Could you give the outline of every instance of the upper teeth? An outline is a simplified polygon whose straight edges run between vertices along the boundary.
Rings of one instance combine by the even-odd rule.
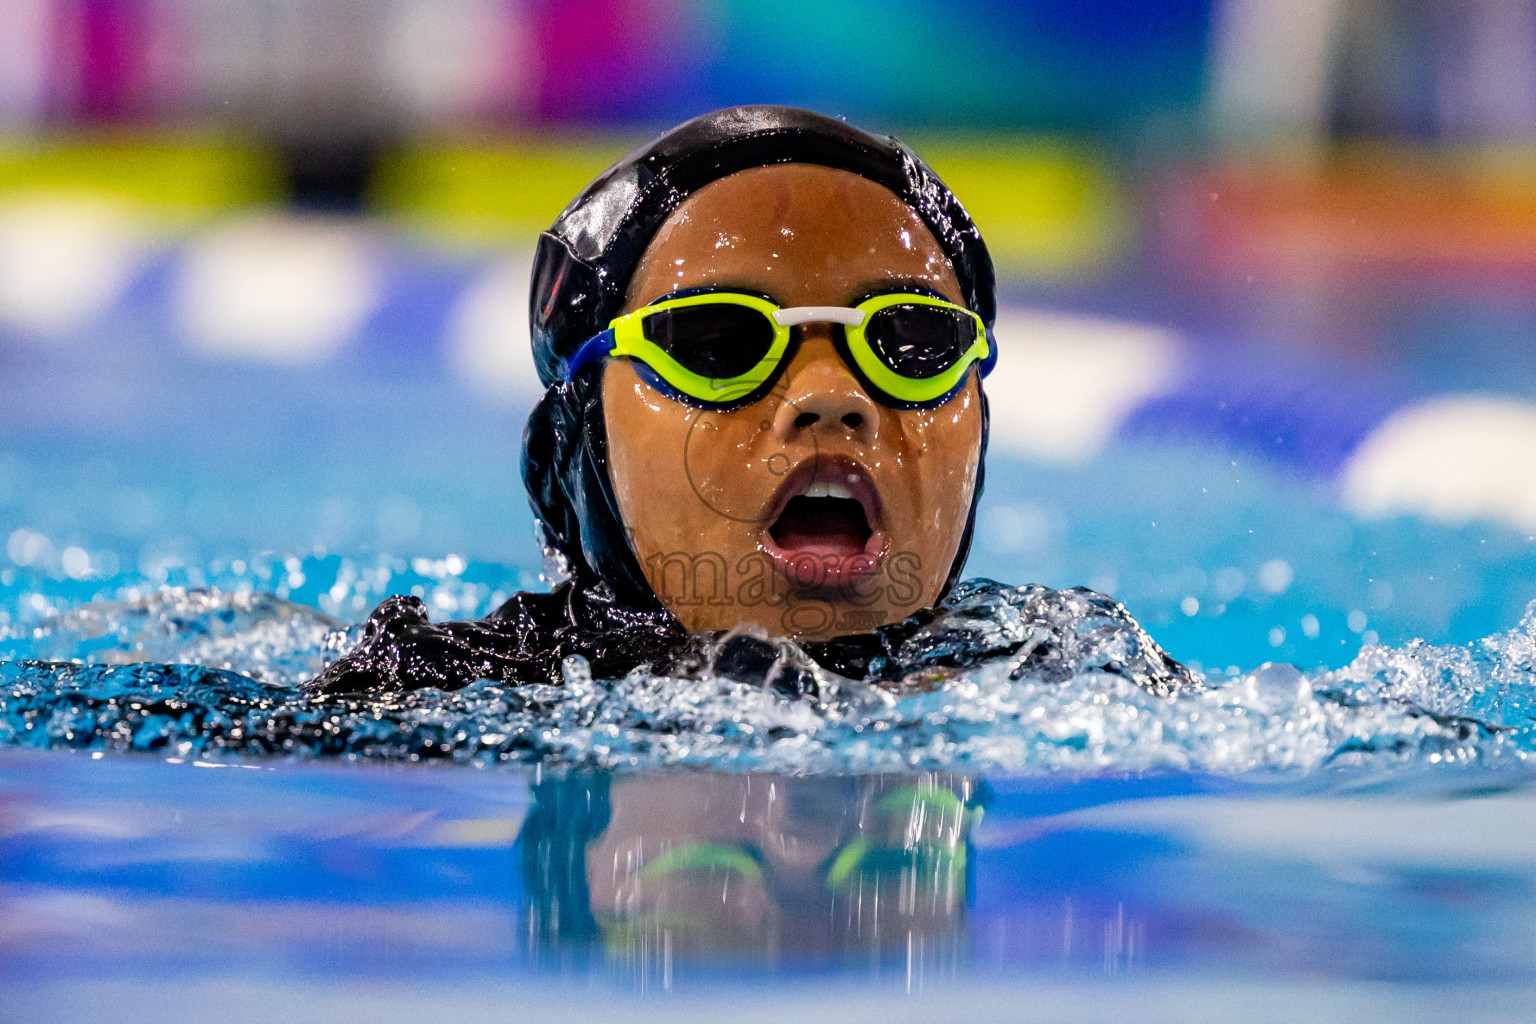
[[[852,499],[853,495],[846,487],[841,484],[833,482],[817,482],[812,484],[803,492],[803,496],[810,498],[829,498]]]

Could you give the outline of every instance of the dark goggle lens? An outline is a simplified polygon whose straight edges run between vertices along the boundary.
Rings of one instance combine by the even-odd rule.
[[[723,303],[713,303],[662,310],[643,317],[643,336],[664,351],[685,368],[698,375],[716,379],[739,377],[758,364],[771,348],[774,338],[773,326],[764,314],[748,307]]]
[[[874,354],[894,372],[910,379],[919,380],[936,376],[953,366],[976,339],[976,321],[963,311],[915,303],[894,305],[873,314],[865,329],[865,336]]]

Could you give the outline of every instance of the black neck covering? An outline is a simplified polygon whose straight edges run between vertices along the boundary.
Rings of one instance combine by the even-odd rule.
[[[783,163],[806,163],[852,172],[888,188],[923,219],[951,261],[967,304],[990,328],[996,318],[992,262],[981,236],[959,201],[920,158],[895,138],[875,136],[828,117],[786,106],[739,106],[704,115],[674,128],[609,168],[570,203],[540,240],[534,262],[530,310],[533,356],[546,392],[530,415],[524,433],[523,478],[546,545],[559,554],[577,587],[608,587],[619,604],[652,611],[660,607],[632,552],[609,477],[601,389],[601,363],[587,365],[571,380],[563,379],[566,360],[621,312],[630,278],[655,233],[683,200],[707,184],[746,169]],[[963,537],[940,597],[953,587],[969,551],[983,482],[983,457]],[[988,407],[982,394],[982,455],[988,439]]]

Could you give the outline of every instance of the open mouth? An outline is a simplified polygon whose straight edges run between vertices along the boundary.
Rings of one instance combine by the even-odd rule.
[[[884,543],[880,528],[880,504],[877,491],[867,471],[855,461],[840,457],[824,457],[808,461],[790,474],[775,496],[773,507],[779,508],[763,535],[763,550],[800,586],[837,586],[850,558],[868,566],[878,563]]]
[[[846,487],[837,484],[815,483],[801,494],[791,498],[769,531],[775,543],[786,550],[836,554],[862,552],[873,531],[863,507]]]

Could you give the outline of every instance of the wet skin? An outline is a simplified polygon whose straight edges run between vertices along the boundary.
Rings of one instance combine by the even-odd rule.
[[[881,405],[866,393],[834,347],[835,324],[813,323],[797,327],[799,347],[771,394],[741,409],[702,411],[651,387],[625,358],[608,362],[602,386],[611,478],[634,552],[654,591],[689,631],[697,633],[754,624],[772,634],[818,640],[898,621],[936,601],[962,538],[980,457],[981,408],[976,373],[948,402],[928,410],[897,410]],[[683,289],[710,285],[765,294],[782,306],[849,306],[876,292],[923,288],[963,304],[953,267],[921,219],[886,188],[846,171],[792,164],[746,170],[712,183],[686,200],[656,234],[631,281],[626,313]],[[827,492],[847,492],[849,501],[814,503],[796,494]]]

